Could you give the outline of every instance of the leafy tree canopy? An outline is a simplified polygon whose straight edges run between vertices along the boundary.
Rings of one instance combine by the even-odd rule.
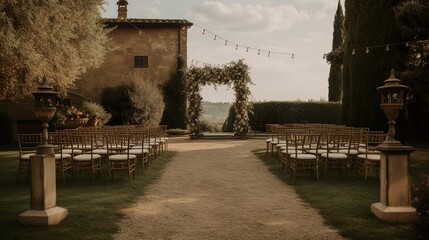
[[[1,0],[0,5],[0,99],[15,99],[20,96],[29,95],[37,86],[43,82],[52,86],[64,96],[67,89],[73,86],[75,80],[88,69],[99,66],[103,60],[106,50],[103,45],[108,40],[107,35],[109,30],[105,29],[100,21],[100,9],[105,0],[64,0],[60,1],[56,0],[49,1],[35,0]]]

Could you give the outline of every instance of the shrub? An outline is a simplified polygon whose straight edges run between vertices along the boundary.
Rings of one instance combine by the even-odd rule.
[[[12,127],[12,122],[8,114],[8,113],[0,111],[0,133],[1,131],[0,138],[0,145],[4,145],[9,144],[11,143],[13,134]]]
[[[420,217],[420,225],[419,227],[422,233],[423,239],[429,239],[429,176],[422,174],[418,181],[413,182],[412,187],[412,201],[411,205],[415,208]]]
[[[135,85],[123,83],[115,87],[108,87],[102,90],[101,99],[101,104],[106,110],[112,114],[112,117],[108,123],[110,125],[118,125],[131,124],[132,120],[131,116],[133,115],[135,110],[132,104],[128,93],[135,90]]]
[[[219,125],[215,123],[206,119],[202,118],[200,121],[200,127],[202,132],[220,132],[221,130],[220,126],[217,126]]]
[[[104,107],[94,102],[84,101],[82,104],[82,109],[83,113],[87,114],[89,118],[89,119],[96,120],[98,121],[98,125],[103,125],[107,123],[111,119],[112,115],[105,110]]]
[[[253,105],[250,114],[249,112],[250,125],[254,131],[266,131],[266,124],[270,123],[274,124],[299,123],[317,123],[342,124],[341,111],[342,106],[341,103],[325,102],[317,102],[313,101],[307,102],[296,101],[286,102],[280,102],[275,101],[271,102],[258,102],[251,104]],[[227,121],[224,125],[224,131],[232,131],[232,125],[234,120],[233,111],[231,109]]]
[[[161,92],[157,86],[153,82],[149,81],[144,83],[138,81],[135,85],[135,90],[129,93],[130,99],[132,104],[135,109],[132,119],[134,124],[147,125],[159,125],[162,118],[163,113],[165,105],[163,99]]]
[[[145,81],[130,81],[127,83],[123,83],[115,87],[110,87],[103,90],[101,103],[106,110],[112,114],[112,117],[109,123],[111,125],[115,124],[119,125],[128,124],[151,125],[158,125],[160,122],[164,108],[164,104],[161,92],[154,83],[146,79]]]
[[[189,135],[189,130],[187,129],[168,129],[167,132],[168,135]]]

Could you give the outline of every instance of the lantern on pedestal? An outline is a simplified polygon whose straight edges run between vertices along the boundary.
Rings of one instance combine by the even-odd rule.
[[[388,144],[400,144],[395,138],[395,123],[396,125],[395,119],[399,116],[400,110],[402,110],[404,106],[404,96],[408,90],[408,87],[400,84],[400,80],[395,78],[394,71],[392,68],[390,77],[384,81],[384,85],[377,88],[377,90],[381,95],[381,100],[380,107],[384,112],[388,120],[389,129],[388,130],[388,137],[385,143]]]
[[[400,142],[395,140],[395,120],[399,115],[400,111],[404,106],[404,98],[408,87],[400,84],[400,80],[395,77],[393,69],[389,78],[385,80],[383,86],[376,88],[381,94],[381,101],[380,106],[383,110],[388,120],[389,127],[387,140],[376,148],[380,151],[380,202],[371,204],[371,211],[379,218],[385,221],[394,222],[409,222],[416,221],[418,217],[416,210],[410,206],[411,199],[410,198],[411,185],[409,172],[410,160],[410,155],[415,149],[411,147],[402,145]]]
[[[34,108],[35,115],[38,120],[42,121],[42,126],[43,130],[42,135],[42,145],[38,146],[37,154],[46,154],[53,153],[53,148],[48,143],[48,127],[49,127],[48,123],[54,115],[56,110],[57,92],[53,91],[52,87],[45,85],[43,85],[38,87],[37,91],[32,93],[35,99],[35,110]]]

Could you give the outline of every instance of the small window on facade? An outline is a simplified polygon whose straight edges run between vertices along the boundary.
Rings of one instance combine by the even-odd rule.
[[[137,68],[148,68],[148,56],[134,56],[134,67]]]

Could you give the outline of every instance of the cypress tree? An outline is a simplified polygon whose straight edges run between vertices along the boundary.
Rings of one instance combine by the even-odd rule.
[[[376,90],[377,87],[382,85],[384,80],[387,79],[392,68],[399,72],[403,67],[402,59],[403,55],[403,49],[399,46],[391,46],[386,49],[386,44],[401,42],[398,25],[394,15],[393,8],[398,2],[398,0],[345,0],[345,32],[343,86],[343,117],[346,124],[350,126],[367,126],[374,130],[383,130],[387,128],[386,119],[382,111],[379,106],[380,98],[379,94]],[[376,47],[380,45],[384,46]]]
[[[328,100],[331,102],[336,102],[341,101],[342,95],[342,61],[330,61],[331,66],[330,69],[329,80],[328,78],[329,87]],[[344,27],[344,16],[342,8],[340,1],[339,0],[334,22],[334,28],[333,37],[332,50],[331,54],[342,52],[343,43]]]
[[[186,78],[185,74],[186,68],[184,59],[182,57],[178,57],[177,66],[176,72],[172,75],[171,79],[162,86],[163,93],[165,106],[163,115],[161,123],[167,125],[171,129],[178,128],[182,129],[186,129],[186,110],[187,106],[186,89]]]

